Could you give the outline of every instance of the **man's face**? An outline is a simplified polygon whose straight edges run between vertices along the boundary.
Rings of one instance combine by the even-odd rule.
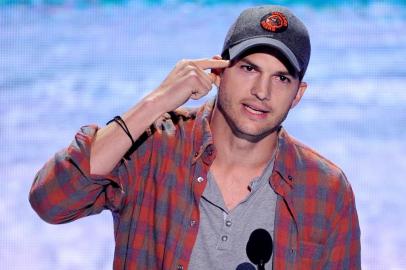
[[[305,82],[300,82],[298,78],[289,74],[287,69],[283,63],[277,58],[270,54],[264,53],[254,53],[246,56],[236,62],[231,66],[223,70],[219,87],[217,107],[225,119],[235,135],[253,141],[258,141],[271,133],[277,129],[286,117],[290,109],[294,107],[300,100],[307,86]]]

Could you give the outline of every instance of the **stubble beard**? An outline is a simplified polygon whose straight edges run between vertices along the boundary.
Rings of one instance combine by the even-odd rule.
[[[238,121],[239,117],[237,113],[233,113],[232,105],[229,99],[225,96],[220,93],[222,91],[219,91],[217,98],[216,106],[219,111],[222,115],[226,121],[232,132],[236,137],[247,140],[247,141],[255,143],[260,141],[268,136],[273,133],[278,131],[280,128],[282,123],[286,118],[288,114],[289,110],[288,110],[280,117],[276,120],[276,124],[264,127],[258,130],[254,133],[249,131],[248,128],[244,128],[243,124]]]

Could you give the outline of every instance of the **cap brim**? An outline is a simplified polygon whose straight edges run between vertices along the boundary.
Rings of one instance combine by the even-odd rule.
[[[270,38],[264,37],[256,37],[258,38],[253,38],[239,43],[229,48],[229,55],[231,60],[238,56],[242,53],[249,49],[259,46],[268,46],[276,49],[280,51],[287,59],[295,69],[298,73],[301,71],[299,63],[297,59],[291,50],[283,43],[281,41]]]

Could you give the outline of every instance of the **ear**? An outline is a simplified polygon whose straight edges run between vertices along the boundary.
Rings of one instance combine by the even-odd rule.
[[[291,108],[294,108],[300,101],[303,95],[307,88],[307,83],[305,82],[300,82],[300,84],[297,92],[295,97],[293,101],[292,100]]]
[[[221,74],[223,73],[224,69],[222,68],[218,68],[216,69],[211,69],[211,73],[215,75],[215,79],[214,84],[218,87],[219,87],[221,80]],[[211,58],[217,60],[222,60],[222,57],[220,55],[216,55]]]

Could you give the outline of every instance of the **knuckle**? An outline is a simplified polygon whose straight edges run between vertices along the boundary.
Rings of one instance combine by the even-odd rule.
[[[184,68],[185,70],[189,72],[194,71],[195,71],[195,68],[194,67],[190,65],[186,65]]]
[[[178,63],[178,65],[183,66],[188,66],[190,64],[190,60],[186,59],[181,59]]]
[[[199,75],[195,69],[191,69],[188,73],[188,76],[191,78],[196,79],[194,80],[198,79]]]

